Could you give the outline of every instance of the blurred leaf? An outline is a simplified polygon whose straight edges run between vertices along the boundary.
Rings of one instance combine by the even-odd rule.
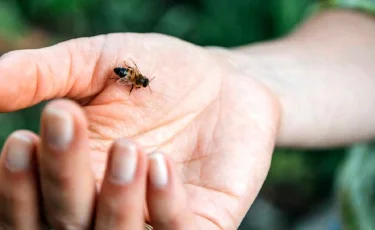
[[[272,27],[270,13],[268,9],[269,5],[263,1],[259,0],[251,0],[253,1],[241,0],[236,1],[230,0],[201,0],[202,7],[203,21],[198,25],[197,30],[199,31],[194,38],[198,40],[198,44],[205,45],[232,46],[236,46],[252,42],[268,39],[272,36]],[[203,36],[200,40],[198,36]]]
[[[95,5],[96,0],[88,1],[90,0],[47,0],[29,1],[17,0],[20,6],[24,15],[39,25],[52,31],[58,31],[61,33],[67,33],[77,35],[75,36],[84,35],[84,31],[87,31],[90,23],[87,19],[87,13],[90,11],[91,7]]]
[[[348,157],[342,166],[337,178],[337,193],[341,210],[341,214],[344,230],[375,230],[375,217],[374,219],[375,208],[375,145],[365,144],[358,144],[349,151]]]
[[[273,0],[270,9],[274,18],[275,23],[274,24],[274,32],[276,36],[282,36],[291,31],[295,26],[303,21],[308,15],[309,11],[313,5],[315,1],[313,0]]]
[[[196,27],[199,22],[199,14],[191,7],[182,3],[181,5],[177,5],[169,9],[162,17],[159,21],[155,28],[154,28],[157,32],[173,36],[181,38],[188,38],[188,36],[192,34]]]
[[[165,6],[161,2],[152,0],[126,0],[128,1],[119,0],[105,1],[101,0],[95,9],[95,14],[90,15],[91,27],[91,31],[96,34],[99,33],[122,32],[151,32],[152,28],[157,24],[159,19],[165,11]]]
[[[8,2],[0,1],[0,38],[5,40],[8,41],[12,41],[20,39],[27,31],[27,27],[25,22],[18,8],[18,5],[13,2]]]

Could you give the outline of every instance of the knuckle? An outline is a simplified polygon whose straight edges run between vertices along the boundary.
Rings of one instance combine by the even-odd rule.
[[[137,202],[126,202],[126,206],[117,200],[119,199],[110,199],[103,202],[103,209],[104,213],[106,213],[107,220],[116,220],[117,222],[121,222],[127,219],[128,216],[125,214],[124,216],[124,209],[131,210],[138,210],[141,205],[141,203]],[[112,221],[106,221],[109,223]],[[129,199],[133,199],[131,198],[129,197]]]
[[[60,168],[49,168],[44,171],[42,177],[42,182],[47,189],[52,189],[56,190],[65,189],[71,188],[73,186],[74,176],[69,170],[64,170]]]
[[[26,196],[22,196],[20,193],[13,191],[0,191],[0,203],[2,204],[0,210],[0,215],[2,215],[4,211],[5,212],[11,213],[12,210],[16,207],[21,207],[24,205],[23,204],[27,203]]]

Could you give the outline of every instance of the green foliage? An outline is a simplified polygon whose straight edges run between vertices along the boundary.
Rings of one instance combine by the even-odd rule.
[[[306,17],[310,16],[312,8],[316,5],[311,3],[314,1],[308,0],[298,0],[300,1],[292,0],[273,0],[272,14],[278,22],[274,24],[275,26],[275,30],[277,35],[283,35],[293,29],[296,25],[301,23]]]
[[[267,199],[271,201],[280,208],[292,215],[300,215],[307,211],[329,196],[332,188],[333,177],[336,169],[344,157],[344,149],[314,150],[304,150],[277,148],[274,153],[270,170],[268,176],[262,189],[262,195]]]
[[[287,149],[277,148],[274,153],[272,164],[266,183],[272,183],[275,181],[287,180],[296,183],[303,183],[303,186],[309,186],[309,183],[319,182],[327,190],[326,184],[331,181],[336,169],[344,157],[344,149],[309,150]]]
[[[343,225],[345,230],[375,230],[375,217],[374,219],[375,208],[375,145],[364,144],[360,144],[353,147],[349,152],[348,157],[342,166],[339,172],[336,184],[337,186],[337,194],[340,206]]]
[[[9,41],[16,39],[19,39],[20,37],[25,35],[27,28],[26,30],[25,22],[23,19],[22,15],[17,6],[14,2],[9,1],[0,1],[0,38]]]
[[[89,36],[98,34],[114,32],[157,32],[172,35],[199,45],[236,46],[252,42],[274,38],[282,35],[291,30],[304,16],[305,12],[311,1],[307,0],[251,0],[213,0],[177,1],[167,0],[163,1],[145,0],[113,0],[109,1],[99,0],[49,0],[27,1],[17,0],[25,18],[36,25],[65,37]]]
[[[62,32],[65,33],[69,32],[77,35],[81,35],[83,31],[87,30],[87,27],[89,23],[87,19],[87,14],[90,10],[92,5],[96,1],[82,0],[77,1],[73,0],[66,0],[62,1],[50,0],[26,1],[18,0],[19,6],[22,11],[24,16],[26,17],[36,25],[53,31],[57,28]]]
[[[10,133],[17,129],[20,129],[25,127],[25,122],[21,114],[17,113],[7,113],[5,114],[0,114],[0,122],[1,126],[0,139],[1,145],[2,147],[5,142],[5,141]]]

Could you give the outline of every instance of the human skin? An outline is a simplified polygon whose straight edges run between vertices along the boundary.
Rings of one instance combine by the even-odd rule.
[[[282,105],[282,115],[280,128],[277,139],[277,146],[313,148],[344,146],[363,141],[367,141],[375,137],[375,117],[373,113],[375,109],[375,77],[373,64],[375,60],[375,20],[374,16],[350,10],[331,10],[320,14],[298,27],[295,31],[280,40],[240,47],[236,50],[241,56],[236,63],[237,67],[267,85],[276,96]]]
[[[85,129],[82,123],[87,119],[88,150],[95,175],[91,176],[85,151],[75,151],[72,155],[76,158],[65,160],[56,160],[48,150],[41,148],[41,170],[43,201],[47,217],[52,226],[59,229],[63,226],[75,226],[79,229],[85,229],[89,226],[95,193],[92,186],[94,178],[100,185],[106,164],[108,150],[113,140],[126,137],[136,142],[147,153],[156,149],[169,155],[176,166],[177,173],[184,186],[184,191],[188,198],[188,202],[175,202],[181,205],[187,203],[189,207],[176,207],[185,218],[193,214],[195,222],[181,222],[171,224],[171,229],[200,229],[236,229],[259,190],[267,173],[270,162],[278,124],[278,103],[264,86],[240,73],[232,72],[224,61],[216,57],[206,49],[183,42],[177,39],[155,34],[112,34],[90,38],[83,38],[65,42],[55,46],[38,50],[15,51],[4,56],[0,62],[0,70],[9,82],[5,85],[0,86],[0,92],[7,93],[0,98],[0,110],[11,111],[31,105],[47,99],[65,97],[79,102],[82,106],[74,116],[79,130]],[[146,89],[134,90],[129,97],[129,88],[112,80],[114,67],[121,66],[128,56],[132,58],[144,74],[150,75],[153,67],[156,79],[151,82],[152,94]],[[73,105],[55,110],[73,113]],[[247,97],[247,90],[254,92],[254,97]],[[23,66],[23,73],[19,74],[18,66]],[[24,92],[17,95],[11,92]]]
[[[144,152],[148,153],[156,149],[166,153],[175,167],[184,189],[182,198],[186,195],[187,201],[172,207],[193,218],[171,221],[176,229],[236,229],[261,188],[268,171],[275,143],[281,146],[322,147],[351,144],[356,141],[369,139],[375,136],[375,119],[369,112],[375,109],[374,77],[372,64],[375,60],[375,52],[370,52],[375,45],[375,23],[373,18],[362,14],[348,11],[327,11],[306,23],[295,32],[279,40],[229,50],[212,47],[203,48],[166,36],[154,34],[116,34],[71,40],[51,47],[35,50],[14,51],[1,58],[0,111],[7,112],[30,106],[44,100],[65,97],[80,103],[80,108],[67,100],[63,111],[72,114],[75,110],[76,126],[87,127],[87,151],[77,151],[74,162],[49,159],[39,162],[42,178],[53,178],[48,186],[42,186],[43,202],[48,214],[47,218],[51,223],[74,224],[81,230],[90,225],[92,209],[96,195],[92,185],[96,182],[101,185],[109,149],[113,141],[124,136],[136,142]],[[113,76],[113,68],[120,65],[130,56],[146,76],[157,76],[151,83],[152,94],[146,89],[134,90],[130,97],[128,88],[108,79]],[[8,202],[8,208],[28,205],[29,210],[40,210],[36,201],[15,206]],[[40,148],[38,156],[50,156],[50,152]],[[9,187],[10,180],[2,179],[3,187]],[[35,182],[30,182],[29,190],[34,192]],[[94,175],[87,166],[90,159]],[[59,212],[54,211],[57,204],[60,208]]]

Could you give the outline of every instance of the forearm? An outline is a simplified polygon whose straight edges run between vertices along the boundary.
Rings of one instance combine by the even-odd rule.
[[[323,13],[303,25],[290,35],[278,41],[269,42],[236,49],[236,53],[245,53],[245,57],[241,68],[248,74],[258,79],[269,87],[280,100],[282,110],[281,114],[282,118],[277,144],[281,146],[322,147],[348,144],[369,139],[375,137],[375,19],[363,14],[346,11],[333,11]]]

